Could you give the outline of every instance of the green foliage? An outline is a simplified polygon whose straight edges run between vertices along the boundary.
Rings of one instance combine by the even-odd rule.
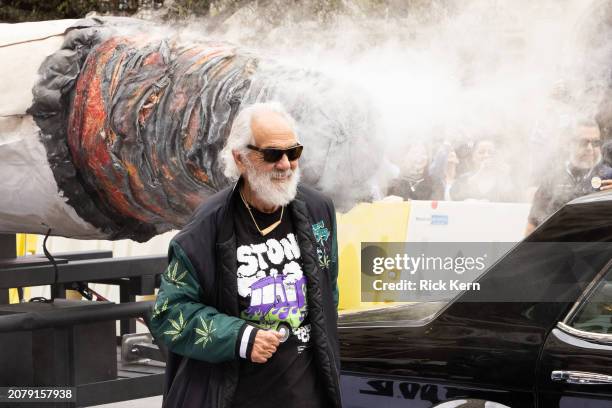
[[[176,0],[168,6],[167,18],[176,18],[181,19],[190,16],[196,16],[203,17],[208,15],[210,11],[212,3],[214,3],[214,0]]]
[[[36,21],[84,17],[88,13],[94,11],[102,14],[121,15],[128,16],[145,9],[156,10],[155,17],[164,20],[181,20],[193,17],[207,18],[210,28],[217,27],[238,10],[245,7],[251,7],[267,12],[258,14],[264,18],[269,19],[268,23],[273,26],[279,24],[287,17],[295,19],[307,16],[321,23],[331,22],[339,14],[361,14],[378,17],[400,16],[419,9],[428,8],[437,3],[452,3],[453,0],[282,0],[44,0],[0,0],[0,22],[13,22]]]
[[[137,11],[139,4],[138,0],[48,0],[44,1],[36,0],[0,0],[0,22],[15,22],[36,21],[60,19],[81,18],[91,11],[95,11],[101,13],[124,14],[128,15]]]

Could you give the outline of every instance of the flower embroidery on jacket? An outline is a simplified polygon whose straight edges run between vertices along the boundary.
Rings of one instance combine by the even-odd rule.
[[[325,244],[329,238],[330,234],[329,230],[326,228],[323,219],[315,224],[312,225],[313,232],[317,243],[317,253],[319,264],[319,266],[327,268],[329,267],[330,260],[326,252]]]
[[[323,220],[322,220],[317,223],[312,225],[314,235],[316,240],[319,245],[324,245],[325,243],[328,239],[330,235],[330,231],[326,228]]]

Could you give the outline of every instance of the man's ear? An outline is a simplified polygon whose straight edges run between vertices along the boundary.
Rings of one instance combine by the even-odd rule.
[[[235,162],[238,169],[243,174],[246,168],[246,165],[242,156],[240,152],[236,150],[232,150],[232,154]]]

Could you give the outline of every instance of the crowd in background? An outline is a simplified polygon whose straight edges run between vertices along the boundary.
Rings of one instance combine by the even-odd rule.
[[[396,162],[399,174],[391,181],[386,195],[398,196],[408,200],[450,200],[455,201],[474,200],[496,202],[533,202],[529,220],[529,230],[537,226],[548,216],[576,197],[594,192],[612,188],[612,142],[603,143],[597,122],[589,120],[575,120],[572,125],[562,129],[555,138],[555,147],[548,152],[530,151],[529,146],[523,146],[513,153],[495,138],[484,137],[466,142],[415,143],[409,146],[405,154]],[[513,155],[519,155],[536,157],[529,169],[523,169],[525,160],[511,160]]]
[[[471,142],[456,144],[449,142],[429,146],[424,143],[417,143],[410,146],[402,160],[398,163],[399,175],[390,184],[387,194],[415,200],[451,200],[460,201],[468,199],[493,201],[498,202],[521,201],[520,196],[510,176],[510,167],[498,153],[496,140],[483,138]]]

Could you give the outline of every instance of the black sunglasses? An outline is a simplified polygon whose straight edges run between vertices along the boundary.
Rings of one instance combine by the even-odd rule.
[[[293,161],[299,159],[302,153],[303,149],[303,145],[299,144],[286,149],[268,148],[260,148],[256,146],[248,144],[246,148],[262,153],[264,161],[270,163],[275,163],[282,159],[283,155],[286,154],[289,161]]]
[[[578,143],[580,147],[585,148],[590,144],[591,144],[593,148],[597,148],[601,147],[601,140],[597,140],[581,139]]]

